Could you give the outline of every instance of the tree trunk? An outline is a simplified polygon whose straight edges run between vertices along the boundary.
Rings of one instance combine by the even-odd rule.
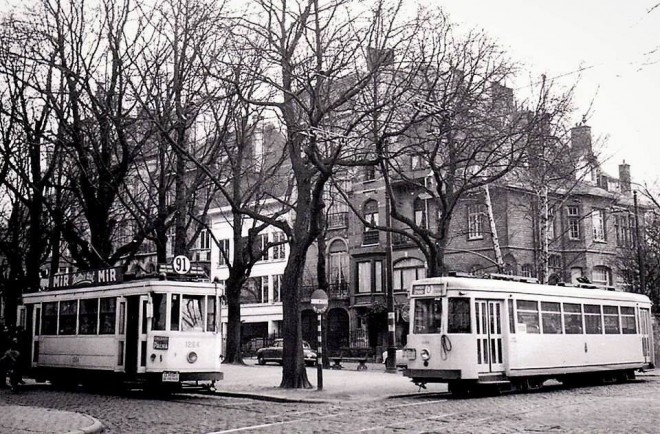
[[[245,279],[240,279],[230,275],[226,282],[225,295],[226,293],[228,311],[227,322],[227,337],[224,363],[237,364],[244,364],[242,356],[241,340],[242,336],[240,308],[240,294],[242,285]]]

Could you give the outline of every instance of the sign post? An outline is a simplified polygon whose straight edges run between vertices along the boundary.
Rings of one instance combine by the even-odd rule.
[[[322,315],[326,310],[328,306],[328,294],[320,288],[312,293],[310,301],[313,309],[317,314],[318,343],[317,360],[317,390],[323,390],[322,359]]]

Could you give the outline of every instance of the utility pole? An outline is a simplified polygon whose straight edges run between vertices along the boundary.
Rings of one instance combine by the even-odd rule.
[[[645,266],[644,257],[642,249],[639,223],[638,206],[637,193],[636,189],[633,193],[634,204],[635,224],[636,239],[637,249],[638,263],[639,273],[640,291],[643,295],[646,293],[645,274]]]
[[[392,272],[392,233],[388,230],[386,233],[386,265],[385,269],[386,275],[386,298],[388,321],[388,341],[386,365],[386,372],[391,373],[396,373],[396,338],[395,333],[396,325],[394,307],[393,270]],[[390,194],[386,185],[385,192],[385,199],[387,226],[390,229],[391,226]]]

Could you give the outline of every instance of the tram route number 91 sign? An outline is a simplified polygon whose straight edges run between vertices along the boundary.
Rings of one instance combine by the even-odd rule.
[[[181,275],[186,274],[190,271],[191,267],[191,263],[188,257],[183,255],[179,255],[174,257],[172,261],[172,267],[174,272]]]
[[[317,313],[324,313],[328,306],[328,296],[326,292],[320,289],[317,289],[312,293],[310,302],[314,311]]]

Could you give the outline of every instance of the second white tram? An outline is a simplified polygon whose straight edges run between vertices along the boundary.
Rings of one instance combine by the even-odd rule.
[[[588,288],[555,286],[504,280],[461,277],[441,277],[424,279],[413,282],[410,293],[410,331],[406,348],[407,368],[404,374],[418,385],[433,382],[448,383],[450,391],[461,395],[481,385],[492,385],[502,388],[524,389],[541,385],[545,380],[554,378],[566,383],[607,378],[622,380],[633,378],[636,370],[652,369],[655,364],[651,328],[651,302],[645,295]]]
[[[221,370],[222,352],[222,338],[219,332],[221,288],[212,283],[172,281],[153,279],[147,279],[109,285],[55,290],[25,294],[18,314],[30,336],[28,376],[61,384],[126,382],[171,388],[177,388],[187,381],[212,383],[223,378]]]

